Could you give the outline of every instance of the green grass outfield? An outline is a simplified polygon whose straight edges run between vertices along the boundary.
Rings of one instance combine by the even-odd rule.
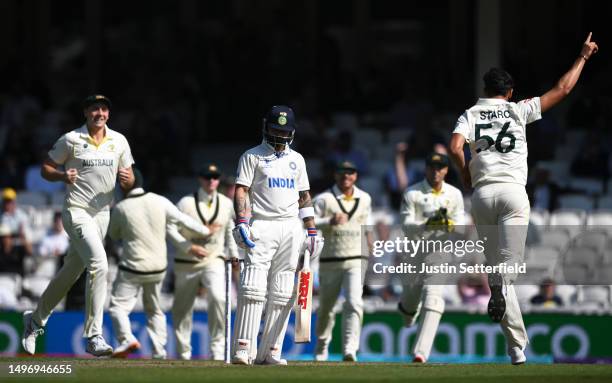
[[[530,365],[514,366],[503,364],[431,364],[423,365],[392,363],[331,363],[295,362],[285,367],[261,366],[229,366],[220,362],[202,361],[157,361],[143,360],[32,358],[0,358],[0,381],[39,382],[45,381],[114,382],[124,381],[129,382],[207,382],[211,381],[248,383],[253,382],[277,383],[284,382],[371,382],[375,381],[390,382],[420,381],[431,382],[485,382],[489,383],[514,382],[540,382],[547,378],[549,383],[576,382],[612,382],[612,365],[584,365],[570,364]],[[60,378],[40,375],[29,378],[22,376],[8,380],[8,364],[70,364],[74,371],[73,375]]]

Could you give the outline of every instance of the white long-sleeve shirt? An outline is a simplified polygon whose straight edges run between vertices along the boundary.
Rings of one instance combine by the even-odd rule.
[[[179,210],[165,197],[138,188],[131,191],[126,198],[116,205],[111,214],[109,233],[112,239],[123,240],[124,250],[119,263],[120,269],[139,274],[151,274],[163,272],[167,266],[166,229],[170,223],[177,224],[202,237],[209,234],[209,230],[204,226]]]
[[[182,212],[196,220],[208,224],[218,224],[222,227],[213,234],[205,238],[199,238],[195,237],[185,230],[181,230],[172,224],[168,229],[168,236],[179,251],[174,262],[193,264],[197,268],[203,267],[216,257],[238,258],[238,249],[232,234],[232,230],[234,226],[234,214],[233,203],[228,197],[215,191],[211,194],[206,193],[203,189],[199,188],[196,195],[191,194],[183,197],[177,204],[178,209]],[[192,244],[203,246],[209,255],[203,258],[198,258],[188,253]]]

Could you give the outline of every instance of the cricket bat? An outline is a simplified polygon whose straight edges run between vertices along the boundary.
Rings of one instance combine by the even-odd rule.
[[[313,275],[310,268],[310,250],[305,250],[304,257],[303,266],[298,275],[297,300],[295,310],[295,322],[294,343],[309,343],[311,340],[311,327],[312,303]]]

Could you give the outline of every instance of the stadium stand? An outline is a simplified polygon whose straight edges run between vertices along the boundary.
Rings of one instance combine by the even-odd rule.
[[[589,211],[593,209],[595,205],[595,199],[589,196],[580,194],[570,194],[559,197],[560,208],[565,209],[576,209],[580,210]]]

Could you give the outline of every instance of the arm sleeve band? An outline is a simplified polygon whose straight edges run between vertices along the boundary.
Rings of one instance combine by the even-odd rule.
[[[299,218],[302,219],[313,217],[315,216],[313,207],[305,207],[300,209],[299,210]]]

